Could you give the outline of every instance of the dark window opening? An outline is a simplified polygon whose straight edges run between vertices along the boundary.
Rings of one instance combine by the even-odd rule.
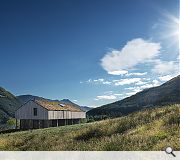
[[[33,108],[34,116],[37,116],[37,108]]]

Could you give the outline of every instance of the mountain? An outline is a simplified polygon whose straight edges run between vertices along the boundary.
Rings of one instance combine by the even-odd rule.
[[[31,95],[19,95],[21,96],[17,96],[18,100],[19,98],[22,103],[26,103],[28,101],[32,99],[42,100],[53,101],[65,104],[73,105],[74,107],[79,108],[84,111],[85,111],[85,112],[90,110],[91,108],[90,107],[80,106],[74,103],[68,99],[59,100],[55,100],[47,99],[42,97]]]
[[[30,100],[34,99],[41,100],[48,100],[50,99],[46,99],[42,97],[31,95],[21,95],[16,97],[22,102],[20,103],[24,103],[23,104]]]
[[[157,87],[149,88],[137,93],[134,95],[119,101],[117,101],[113,103],[101,106],[102,107],[95,108],[87,112],[87,115],[92,116],[105,116],[116,117],[129,114],[129,113],[140,110],[147,107],[152,107],[158,105],[162,105],[174,103],[180,103],[180,75],[163,84]]]
[[[94,109],[92,107],[84,106],[80,106],[83,111],[87,112],[91,110],[92,109]]]
[[[14,117],[14,114],[18,107],[20,107],[22,103],[21,102],[20,100],[11,93],[5,90],[4,88],[0,87],[0,123],[5,123],[6,120],[10,117]]]
[[[86,112],[92,109],[91,107],[84,106],[80,106],[72,102],[68,99],[64,99],[59,101],[66,104],[76,105],[75,106],[80,108],[82,110]]]

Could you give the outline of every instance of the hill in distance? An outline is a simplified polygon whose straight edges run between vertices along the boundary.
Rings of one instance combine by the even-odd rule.
[[[21,95],[16,97],[19,99],[20,99],[20,100],[23,104],[30,100],[34,99],[41,100],[54,101],[60,103],[73,105],[74,107],[79,108],[84,111],[85,111],[85,112],[90,110],[92,108],[84,106],[80,106],[74,103],[68,99],[58,100],[53,100],[37,96],[31,95]]]
[[[15,96],[11,93],[5,90],[4,88],[0,87],[0,123],[2,123],[10,117],[14,117],[15,112],[21,105],[22,104],[20,100]]]
[[[90,123],[81,124],[42,129],[4,134],[1,134],[0,139],[0,150],[5,151],[5,150],[14,151],[93,151],[91,150],[98,151],[160,151],[165,149],[165,147],[170,146],[175,150],[180,150],[180,136],[179,132],[180,118],[180,104],[175,104],[173,105],[168,105],[163,107],[149,108],[144,109],[144,110],[132,113],[126,116]]]
[[[151,107],[159,105],[171,104],[176,103],[180,103],[180,75],[176,77],[157,87],[149,88],[137,93],[134,95],[124,99],[110,104],[104,105],[100,107],[95,108],[87,112],[87,115],[95,117],[96,116],[101,116],[116,117],[129,114],[129,113],[140,110],[147,107]]]

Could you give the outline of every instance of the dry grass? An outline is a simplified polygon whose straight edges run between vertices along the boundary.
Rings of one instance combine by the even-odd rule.
[[[164,107],[161,108],[149,109],[131,114],[127,116],[119,118],[106,120],[92,123],[69,126],[36,130],[34,130],[31,132],[27,131],[8,134],[0,134],[0,150],[66,150],[77,150],[81,151],[92,150],[108,150],[106,151],[115,150],[162,150],[168,145],[172,146],[176,150],[180,150],[180,130],[179,126],[180,116],[180,105],[173,105]]]

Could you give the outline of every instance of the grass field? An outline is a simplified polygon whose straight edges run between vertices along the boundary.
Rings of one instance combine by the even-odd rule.
[[[70,126],[66,126],[54,128],[43,129],[5,134],[0,134],[0,150],[40,150],[49,150],[53,151],[58,150],[69,151],[73,150],[84,151],[102,150],[106,151],[127,150],[127,151],[134,150],[141,150],[145,151],[154,150],[162,150],[168,146],[172,146],[176,150],[180,150],[180,105],[176,104],[152,109],[148,109],[134,113],[124,117],[114,119],[110,119],[92,123],[82,124]]]

